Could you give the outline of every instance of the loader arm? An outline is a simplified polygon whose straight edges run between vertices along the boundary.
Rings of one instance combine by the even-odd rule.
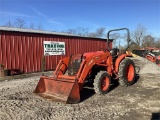
[[[54,79],[55,78],[59,76],[60,75],[64,74],[64,73],[68,67],[70,57],[66,57],[61,60],[59,62],[54,73],[53,74]]]
[[[106,67],[106,70],[111,72],[112,67],[110,66],[112,66],[112,62],[110,61],[112,61],[112,57],[111,57],[109,52],[106,52],[106,53],[95,55],[87,58],[83,61],[81,65],[78,73],[77,76],[79,80],[79,82],[78,82],[80,86],[80,89],[82,85],[83,87],[83,84],[87,77],[90,71],[92,71],[93,66],[97,64],[97,65]]]

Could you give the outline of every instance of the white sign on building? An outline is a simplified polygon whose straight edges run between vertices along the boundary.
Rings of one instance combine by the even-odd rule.
[[[65,55],[65,42],[50,41],[43,41],[44,49],[44,54],[45,56],[54,55]]]

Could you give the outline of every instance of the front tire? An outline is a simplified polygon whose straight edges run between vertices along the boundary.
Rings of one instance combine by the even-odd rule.
[[[118,70],[119,80],[119,84],[125,86],[129,86],[133,84],[134,84],[135,80],[135,76],[136,74],[135,70],[135,66],[134,62],[130,59],[125,58],[125,59],[122,60],[119,66],[119,72]]]
[[[110,75],[105,71],[100,71],[96,76],[94,80],[94,88],[95,92],[101,95],[103,95],[107,93],[110,89],[111,81]]]

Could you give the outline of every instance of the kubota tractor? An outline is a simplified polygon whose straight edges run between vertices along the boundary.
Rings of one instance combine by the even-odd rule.
[[[78,103],[80,100],[80,93],[83,89],[84,83],[91,81],[93,82],[95,92],[101,95],[103,95],[107,93],[110,89],[111,84],[112,80],[119,80],[119,83],[124,86],[128,86],[132,85],[135,81],[135,67],[134,62],[130,59],[131,55],[131,54],[119,54],[119,49],[116,48],[112,49],[109,48],[109,41],[107,41],[108,45],[107,44],[108,48],[100,51],[81,54],[64,58],[60,60],[52,76],[41,76],[37,86],[34,92],[35,93],[40,96],[51,100],[57,101],[62,101],[68,103]],[[111,31],[127,30],[127,36],[128,45],[126,49],[128,48],[130,39],[130,34],[128,29],[126,28],[122,28],[120,29],[116,29],[108,31],[107,36],[107,40],[109,40],[109,36]]]
[[[140,49],[138,49],[132,50],[132,53],[145,58],[150,61],[157,64],[159,67],[160,65],[160,49],[159,48],[147,47],[146,48]]]

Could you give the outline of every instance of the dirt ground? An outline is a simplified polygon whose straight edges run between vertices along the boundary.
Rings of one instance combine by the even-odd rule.
[[[80,103],[76,104],[66,104],[58,102],[53,102],[42,98],[33,94],[33,92],[37,84],[40,75],[32,77],[27,78],[23,78],[0,82],[0,120],[81,120],[79,119],[88,120],[145,120],[149,120],[151,119],[156,120],[160,120],[160,68],[154,64],[153,64],[146,60],[138,57],[134,60],[136,65],[140,67],[140,71],[137,75],[137,82],[133,85],[129,87],[125,87],[121,86],[117,83],[112,86],[112,90],[106,95],[102,96],[95,94],[93,90],[85,88],[81,95],[82,99]]]

